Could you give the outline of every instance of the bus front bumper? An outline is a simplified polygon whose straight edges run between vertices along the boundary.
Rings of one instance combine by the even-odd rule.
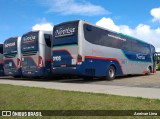
[[[14,69],[11,70],[7,69],[6,71],[4,68],[4,74],[7,76],[22,76],[21,68],[17,69],[12,70]]]
[[[25,77],[42,77],[49,76],[51,73],[51,71],[46,69],[43,67],[42,68],[38,68],[35,70],[29,71],[31,70],[22,70],[22,75]]]

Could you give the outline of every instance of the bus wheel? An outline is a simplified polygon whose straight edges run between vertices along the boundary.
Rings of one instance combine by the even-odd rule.
[[[147,69],[148,71],[148,73],[146,74],[150,75],[152,71],[152,69],[150,65]]]
[[[110,65],[107,71],[106,79],[109,80],[113,80],[115,78],[116,72],[115,67],[111,65],[111,67]]]

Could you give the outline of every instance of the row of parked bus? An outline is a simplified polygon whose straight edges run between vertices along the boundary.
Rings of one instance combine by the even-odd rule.
[[[96,77],[105,77],[110,80],[114,79],[116,75],[117,76],[132,74],[146,74],[155,73],[156,66],[157,60],[157,55],[155,51],[155,47],[152,45],[140,40],[124,34],[111,31],[91,24],[85,21],[81,20],[71,21],[62,23],[55,25],[52,32],[42,31],[33,31],[23,34],[22,37],[12,37],[5,40],[3,46],[1,50],[3,54],[0,57],[3,57],[4,65],[0,60],[0,67],[4,68],[4,74],[15,77],[44,77],[69,75],[73,75],[82,76],[86,79]]]

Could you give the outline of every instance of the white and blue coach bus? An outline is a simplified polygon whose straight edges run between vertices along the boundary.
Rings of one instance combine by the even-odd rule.
[[[4,74],[4,72],[3,63],[4,65],[3,60],[3,43],[0,43],[0,76],[3,76]]]
[[[21,37],[13,37],[6,39],[4,42],[3,48],[3,52],[4,58],[3,56],[4,64],[4,74],[8,76],[19,77],[23,76],[22,75],[21,68],[21,50],[20,52],[21,44]]]
[[[32,31],[27,33],[22,36],[21,48],[22,56],[22,72],[23,76],[28,77],[41,77],[50,76],[51,74],[51,44],[52,32],[48,31]]]
[[[119,33],[115,32],[93,25],[81,20],[71,21],[62,23],[54,26],[53,34],[52,51],[52,72],[57,75],[66,74],[77,75],[84,76],[84,78],[97,77],[106,77],[106,79],[111,80],[118,76],[130,74],[147,74],[155,72],[155,66],[156,60],[155,55],[155,49],[153,45],[144,42],[132,37]]]

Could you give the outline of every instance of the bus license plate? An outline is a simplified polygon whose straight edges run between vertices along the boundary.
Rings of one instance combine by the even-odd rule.
[[[31,74],[31,72],[28,72],[28,74]]]
[[[66,65],[61,65],[61,67],[66,67]]]

